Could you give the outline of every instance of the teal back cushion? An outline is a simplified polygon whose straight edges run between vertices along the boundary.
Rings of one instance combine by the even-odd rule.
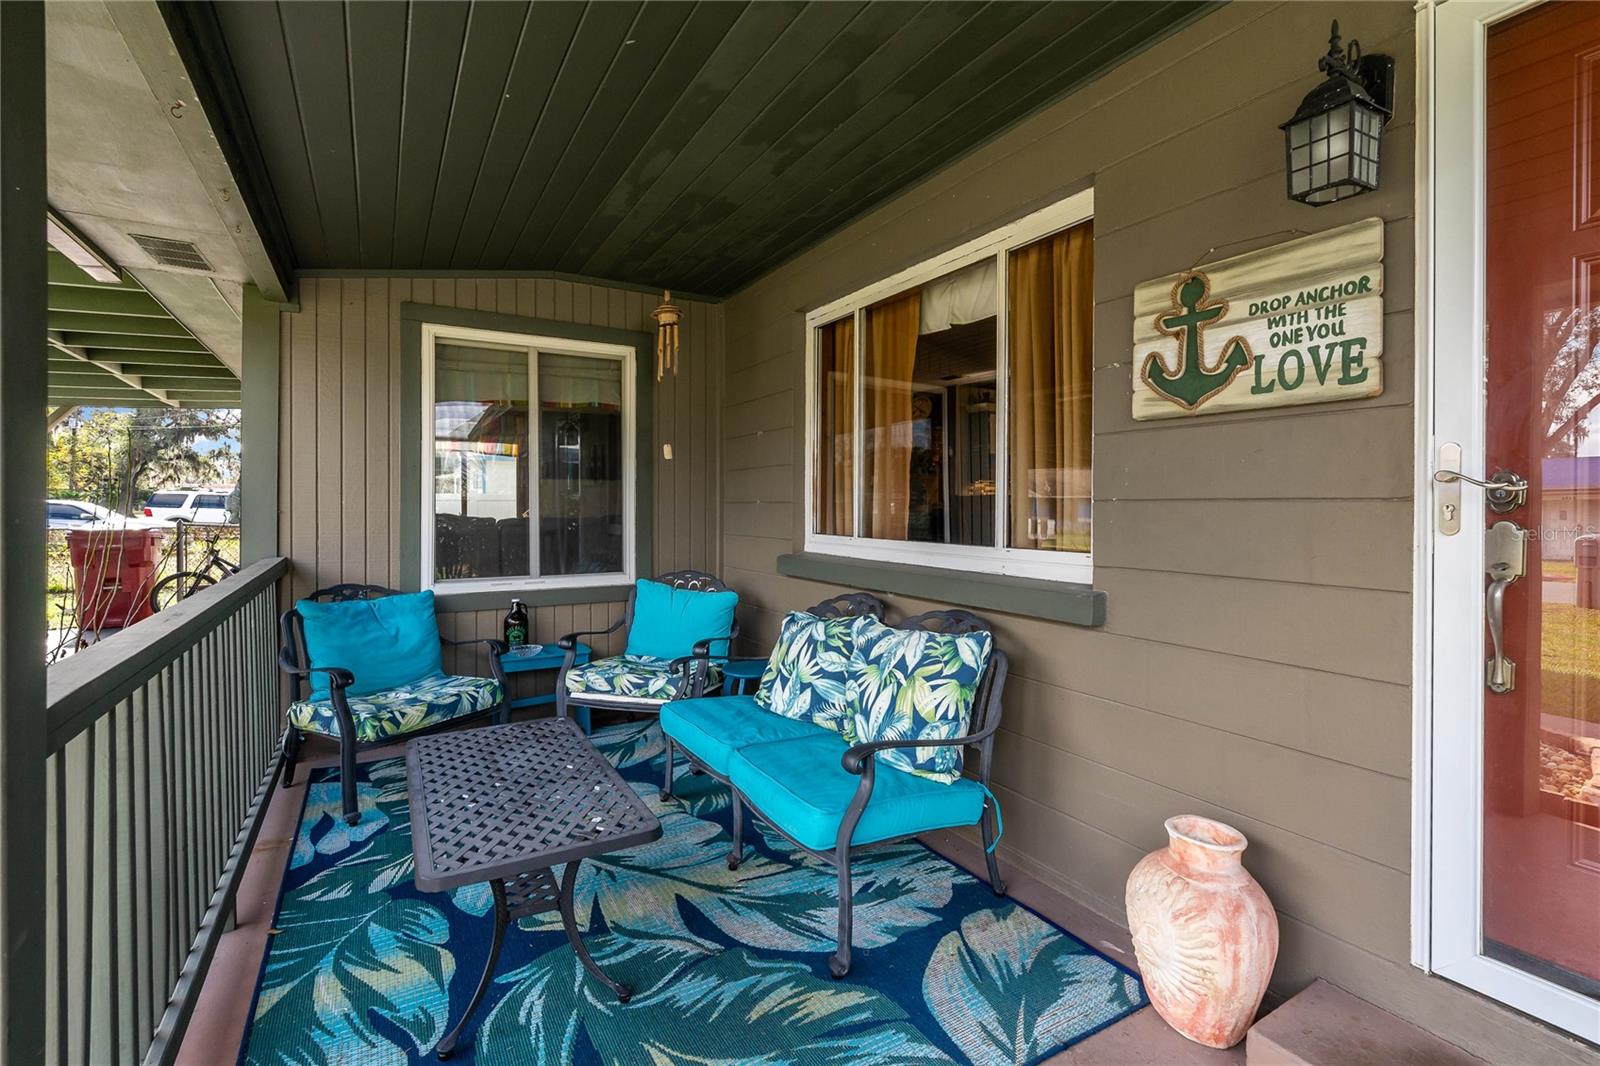
[[[716,592],[681,589],[659,582],[643,579],[637,581],[633,620],[628,636],[626,654],[670,659],[692,654],[694,645],[701,640],[727,637],[731,631],[738,599],[737,593],[731,590]],[[725,641],[711,645],[713,655],[726,656],[730,650]]]
[[[302,622],[311,667],[341,667],[352,671],[355,683],[345,690],[348,696],[360,696],[399,687],[429,676],[442,674],[441,649],[432,589],[416,593],[398,594],[374,599],[324,603],[301,599],[296,605]],[[311,699],[324,701],[330,697],[327,674],[313,673],[311,679]]]

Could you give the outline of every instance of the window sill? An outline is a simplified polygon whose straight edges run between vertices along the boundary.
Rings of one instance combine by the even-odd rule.
[[[1107,593],[1089,585],[1000,575],[981,574],[945,568],[880,562],[811,552],[780,555],[776,563],[780,575],[868,590],[906,595],[939,603],[1094,627],[1105,624]]]
[[[629,582],[618,584],[599,584],[583,586],[556,586],[448,591],[436,589],[436,609],[441,612],[459,612],[485,610],[509,610],[512,598],[520,600],[528,607],[625,602],[634,585]]]

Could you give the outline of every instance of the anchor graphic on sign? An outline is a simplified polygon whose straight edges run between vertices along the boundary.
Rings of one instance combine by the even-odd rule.
[[[1202,272],[1185,272],[1172,287],[1172,310],[1159,313],[1155,320],[1156,330],[1179,341],[1179,362],[1176,372],[1170,372],[1158,353],[1147,354],[1139,375],[1149,388],[1184,409],[1193,411],[1229,385],[1254,359],[1248,343],[1242,336],[1234,336],[1224,344],[1219,365],[1212,369],[1205,368],[1204,329],[1225,316],[1229,306],[1226,301],[1209,303],[1210,279]]]

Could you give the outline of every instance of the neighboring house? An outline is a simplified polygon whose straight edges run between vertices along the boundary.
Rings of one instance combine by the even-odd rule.
[[[1600,534],[1600,456],[1577,456],[1579,457],[1545,459],[1542,465],[1542,555],[1547,560],[1573,560],[1574,542],[1578,536]]]

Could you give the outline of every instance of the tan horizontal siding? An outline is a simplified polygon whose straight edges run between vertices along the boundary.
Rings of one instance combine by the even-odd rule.
[[[1096,563],[1107,567],[1157,570],[1213,576],[1310,583],[1356,589],[1409,592],[1411,579],[1410,551],[1371,552],[1373,541],[1409,545],[1413,515],[1409,500],[1133,500],[1101,499],[1095,503]]]
[[[1241,421],[1213,417],[1163,421],[1137,433],[1096,435],[1094,482],[1097,499],[1405,499],[1411,496],[1412,409],[1357,402],[1308,406],[1291,415]],[[1388,336],[1386,344],[1409,343],[1409,338]]]
[[[804,312],[1091,185],[1095,188],[1095,584],[1109,594],[1107,624],[1096,630],[994,613],[997,638],[1013,662],[993,774],[1007,815],[1003,859],[1025,866],[1119,917],[1126,874],[1141,855],[1163,842],[1162,819],[1191,810],[1232,821],[1252,839],[1245,860],[1278,905],[1284,932],[1275,985],[1290,993],[1321,975],[1499,1061],[1540,1041],[1549,1061],[1573,1061],[1570,1046],[1545,1039],[1534,1025],[1409,967],[1414,248],[1414,37],[1411,5],[1230,4],[940,170],[915,187],[739,292],[726,306],[728,353],[723,432],[723,559],[740,595],[746,650],[768,647],[784,613],[839,590],[776,574],[776,556],[803,546]],[[1150,423],[1130,419],[1132,287],[1152,277],[1374,215],[1385,219],[1384,393],[1373,400]],[[1280,124],[1316,82],[1313,63],[1334,16],[1370,53],[1389,52],[1398,62],[1396,115],[1385,133],[1382,191],[1314,211],[1286,200]],[[922,599],[889,596],[896,616],[938,606]]]

